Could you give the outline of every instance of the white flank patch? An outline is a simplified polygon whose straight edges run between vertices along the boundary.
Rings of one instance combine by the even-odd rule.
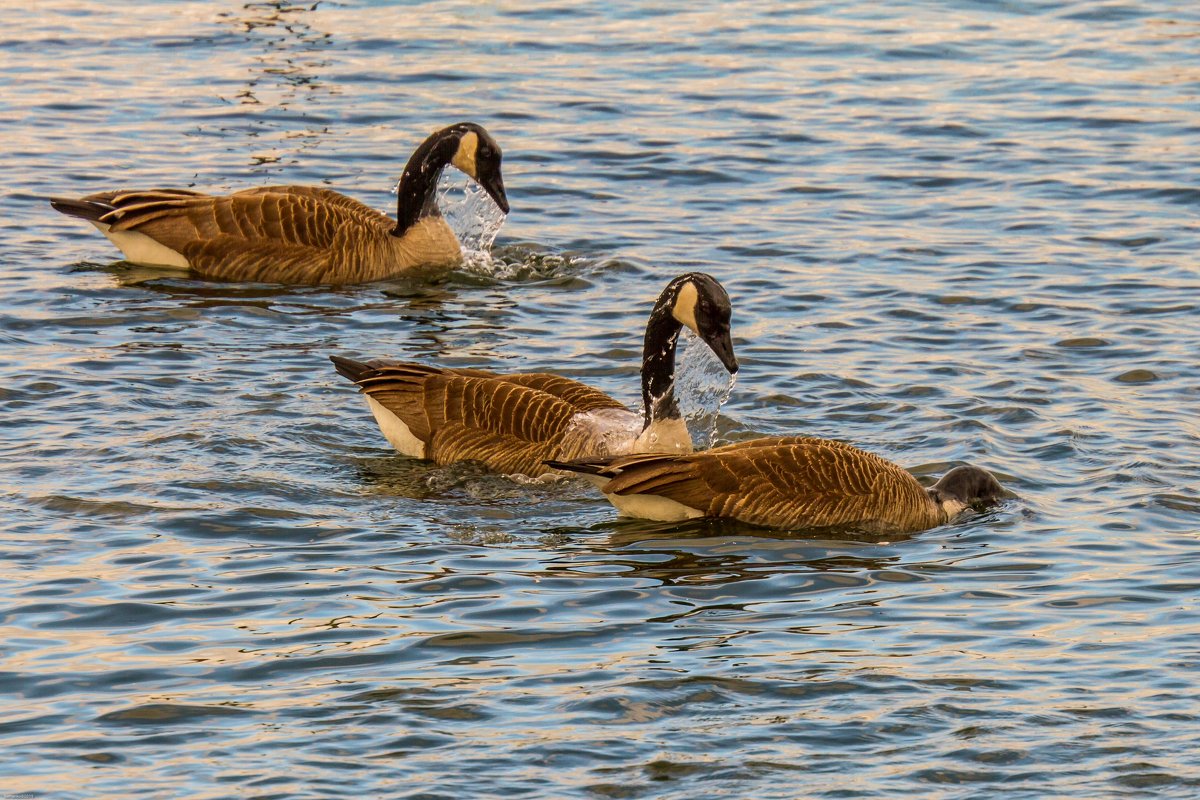
[[[698,518],[704,516],[701,511],[665,497],[646,494],[632,494],[628,495],[606,494],[607,498],[621,515],[648,520],[670,522]]]
[[[147,235],[131,231],[110,232],[108,223],[92,222],[121,252],[127,261],[142,266],[162,266],[189,269],[190,265],[186,258],[181,254],[156,241]]]
[[[399,452],[404,455],[416,458],[425,458],[425,444],[411,433],[410,428],[396,415],[370,396],[366,396],[367,402],[383,434],[389,443]]]
[[[695,314],[698,301],[698,292],[693,282],[689,280],[680,289],[672,308],[672,315],[677,321],[686,326],[699,335],[697,322]]]
[[[458,169],[473,179],[477,179],[476,154],[479,140],[477,135],[474,131],[470,131],[461,137],[459,145],[451,162]]]

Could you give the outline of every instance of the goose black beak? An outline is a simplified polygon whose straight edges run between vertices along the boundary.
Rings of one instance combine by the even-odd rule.
[[[730,374],[738,373],[739,366],[734,351],[730,331],[726,329],[705,337],[706,341],[714,353],[720,360]]]
[[[478,182],[493,200],[504,214],[509,214],[509,203],[508,203],[501,173],[497,170],[484,177],[481,177]]]

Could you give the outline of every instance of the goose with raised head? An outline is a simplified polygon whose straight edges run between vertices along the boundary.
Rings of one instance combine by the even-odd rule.
[[[78,199],[52,198],[49,202],[57,211],[92,222],[133,264],[185,268],[202,277],[224,280],[313,285],[353,284],[387,279],[418,268],[451,266],[462,259],[460,244],[436,205],[437,182],[446,166],[451,164],[477,182],[505,214],[509,209],[501,172],[501,150],[485,128],[467,121],[440,130],[428,137],[412,155],[398,183],[398,206],[395,220],[351,198],[328,189],[303,186],[267,186],[218,197],[182,189],[101,192]]]
[[[401,454],[445,464],[467,460],[478,461],[498,472],[539,476],[550,471],[544,461],[648,452],[691,453],[692,443],[675,395],[676,340],[685,325],[706,343],[731,374],[738,370],[730,333],[730,302],[724,289],[713,277],[691,272],[673,279],[661,293],[649,317],[645,333],[641,377],[644,412],[639,415],[605,393],[574,380],[547,373],[498,374],[476,369],[446,368],[385,360],[363,362],[336,356],[330,357],[339,373],[359,386],[386,438]]]
[[[933,486],[925,489],[908,471],[885,459],[842,442],[804,437],[768,437],[733,444],[698,453],[678,455],[631,455],[612,458],[548,462],[554,468],[580,473],[594,483],[622,515],[661,521],[674,521],[704,517],[731,519],[762,527],[781,529],[851,529],[879,533],[912,533],[944,524],[969,507],[993,503],[1007,494],[993,476],[979,467],[967,465],[952,468]]]

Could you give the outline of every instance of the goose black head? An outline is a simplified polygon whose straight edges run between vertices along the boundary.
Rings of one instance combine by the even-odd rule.
[[[730,333],[731,306],[728,296],[720,283],[710,276],[702,273],[687,273],[672,280],[659,296],[647,322],[643,350],[642,375],[642,390],[647,430],[654,420],[680,419],[680,409],[674,394],[675,368],[678,337],[681,328],[686,325],[705,342],[732,375],[738,370]]]
[[[455,144],[449,162],[481,186],[505,214],[510,212],[502,177],[501,168],[502,153],[500,147],[483,127],[475,123],[463,122],[445,129],[449,139]]]
[[[506,215],[509,211],[501,170],[502,153],[496,142],[482,126],[468,121],[449,126],[433,133],[413,152],[397,186],[398,203],[397,224],[392,235],[400,236],[422,217],[438,214],[435,197],[438,179],[447,165],[453,165],[478,183]]]
[[[728,295],[720,283],[710,275],[696,272],[682,275],[670,283],[660,299],[660,303],[665,303],[676,321],[692,330],[710,347],[731,374],[736,374],[739,366],[734,353],[730,329],[731,305]]]
[[[951,469],[927,491],[933,501],[947,511],[951,517],[969,506],[982,506],[993,505],[1008,494],[990,472],[972,465],[963,465]]]

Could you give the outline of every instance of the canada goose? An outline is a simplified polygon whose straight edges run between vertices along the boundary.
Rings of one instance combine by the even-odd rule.
[[[362,362],[336,356],[330,357],[338,372],[361,387],[386,439],[402,454],[443,464],[466,460],[480,461],[494,471],[538,476],[550,471],[545,460],[651,452],[687,453],[693,446],[674,393],[677,338],[684,324],[705,341],[731,374],[738,370],[730,334],[730,302],[724,289],[712,276],[691,272],[673,279],[659,296],[647,322],[641,372],[644,413],[639,415],[606,394],[574,380],[546,373],[497,374],[482,370],[445,368],[385,360]]]
[[[450,163],[479,183],[505,214],[509,209],[501,173],[501,149],[483,127],[465,121],[430,135],[413,153],[399,181],[397,220],[341,194],[321,187],[273,186],[245,190],[226,196],[215,196],[179,189],[98,192],[79,199],[50,198],[55,210],[90,221],[135,264],[184,268],[206,278],[291,284],[346,284],[383,280],[420,266],[446,266],[461,260],[460,244],[436,205],[436,187],[443,169]]]
[[[950,470],[933,486],[926,489],[908,472],[883,458],[838,441],[801,437],[766,437],[685,455],[633,455],[568,462],[549,461],[549,467],[581,473],[596,485],[623,515],[667,522],[703,517],[727,518],[767,528],[849,528],[881,533],[909,533],[944,524],[969,506],[993,502],[1006,494],[992,474],[976,466],[959,466]]]

